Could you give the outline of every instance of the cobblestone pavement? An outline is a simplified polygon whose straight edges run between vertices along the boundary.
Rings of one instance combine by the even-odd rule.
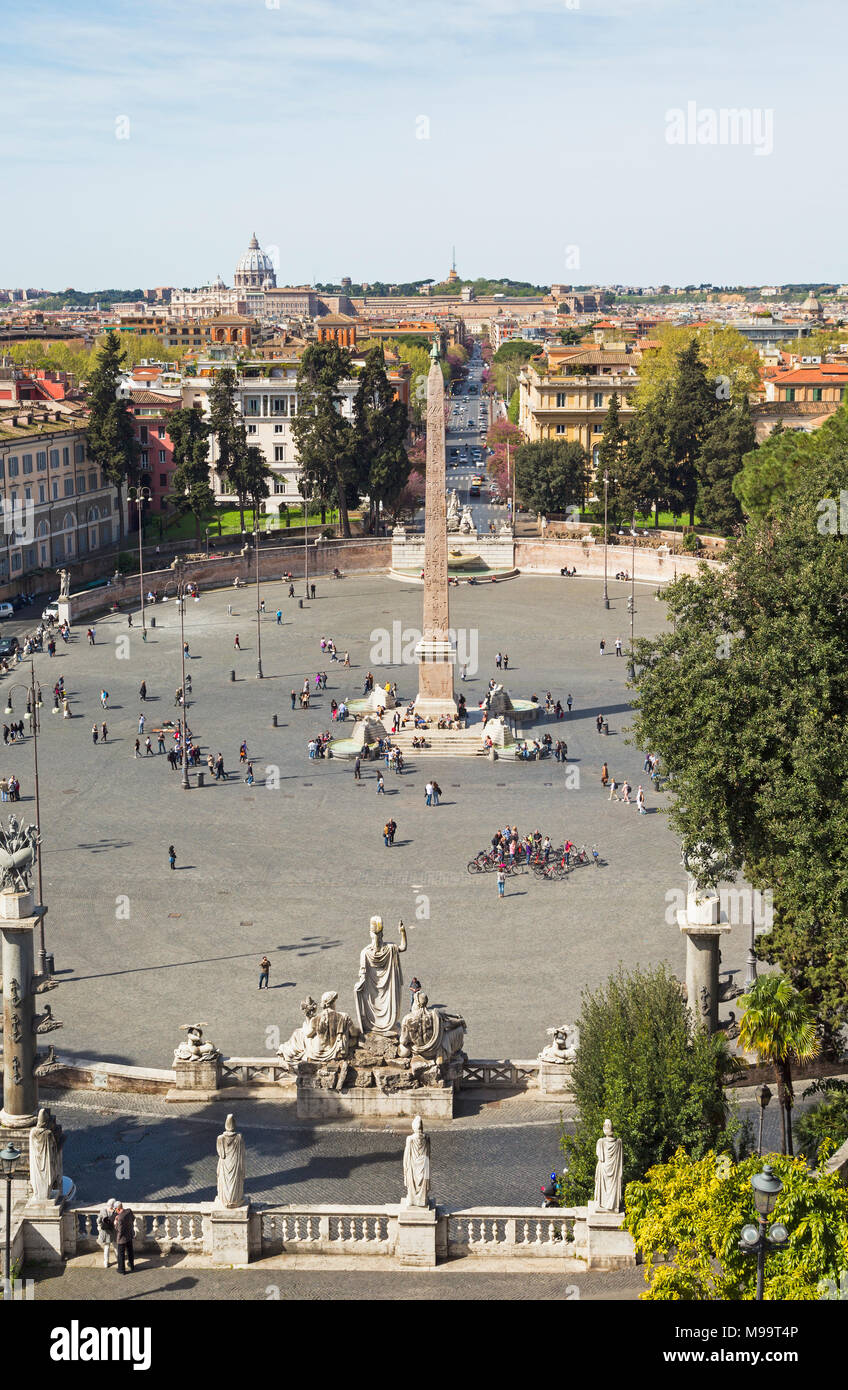
[[[307,737],[331,725],[329,698],[360,693],[367,669],[413,694],[415,672],[395,649],[380,663],[372,645],[420,622],[421,591],[378,576],[349,576],[340,584],[319,581],[319,599],[298,610],[279,584],[263,586],[262,655],[266,679],[257,681],[254,593],[204,593],[185,613],[194,696],[188,719],[205,752],[222,750],[231,779],[185,792],[163,756],[133,758],[138,716],[145,712],[148,730],[175,716],[173,693],[180,677],[178,620],[174,605],[158,605],[148,643],[119,616],[96,622],[97,646],[86,645],[83,626],[56,658],[37,657],[36,672],[45,687],[64,674],[75,719],[54,719],[46,701],[39,746],[48,942],[63,986],[51,999],[66,1029],[55,1038],[61,1051],[167,1067],[182,1022],[206,1019],[212,1039],[230,1055],[265,1055],[299,1023],[298,1000],[332,987],[348,1009],[369,916],[382,911],[391,940],[401,916],[411,928],[404,973],[419,975],[432,1000],[464,1012],[471,1056],[535,1057],[549,1024],[576,1016],[582,988],[596,986],[618,965],[666,959],[681,974],[685,942],[666,918],[668,891],[685,887],[678,849],[661,812],[664,798],[649,794],[649,816],[607,800],[599,785],[600,762],[636,785],[643,779],[641,754],[627,743],[626,662],[611,654],[616,636],[627,639],[626,586],[613,582],[608,613],[596,581],[531,578],[452,592],[452,621],[479,642],[479,671],[463,685],[470,706],[483,696],[498,647],[511,655],[506,684],[515,695],[573,694],[574,714],[550,730],[567,740],[578,787],[554,761],[513,765],[481,759],[418,762],[377,797],[371,769],[356,783],[349,763],[306,758]],[[465,863],[506,820],[600,847],[606,866],[577,869],[565,883],[546,885],[525,874],[511,880],[502,903],[491,875],[469,876]],[[324,665],[330,685],[309,712],[290,711],[289,691]],[[279,789],[247,788],[235,769],[240,740],[246,737],[260,782],[279,768]],[[637,586],[637,632],[658,630],[665,613],[648,586]],[[109,743],[95,748],[89,735],[101,687],[109,690]],[[5,766],[31,794],[30,747],[4,748]],[[320,657],[322,634],[351,652],[351,671]],[[746,949],[740,928],[723,943],[726,964],[740,969]],[[439,808],[424,806],[423,781],[435,773],[445,792]],[[258,992],[256,963],[264,951],[272,959],[271,990]],[[379,830],[390,811],[399,826],[395,849],[386,851]],[[593,719],[600,710],[610,719],[610,738],[598,737]],[[167,868],[167,844],[177,847],[177,873]],[[142,678],[151,694],[145,706],[136,697]],[[605,636],[609,655],[598,657],[598,637]]]
[[[561,1300],[565,1301],[636,1300],[645,1287],[642,1269],[600,1273],[489,1272],[468,1268],[468,1260],[452,1261],[434,1270],[385,1270],[363,1269],[361,1260],[355,1269],[289,1271],[271,1267],[221,1271],[205,1270],[178,1258],[148,1260],[147,1256],[138,1256],[136,1273],[121,1280],[115,1271],[81,1267],[74,1261],[65,1272],[36,1276],[34,1294],[36,1300],[145,1300],[149,1299],[234,1300],[416,1301],[421,1300]]]

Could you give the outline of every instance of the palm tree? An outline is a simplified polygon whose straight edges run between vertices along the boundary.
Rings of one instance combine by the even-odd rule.
[[[757,977],[749,993],[740,997],[739,1002],[745,1012],[740,1024],[739,1043],[742,1050],[755,1052],[761,1062],[771,1062],[774,1066],[781,1117],[782,1153],[793,1155],[791,1111],[794,1100],[791,1069],[792,1059],[802,1063],[814,1059],[821,1050],[813,1017],[803,998],[785,978],[777,973]]]

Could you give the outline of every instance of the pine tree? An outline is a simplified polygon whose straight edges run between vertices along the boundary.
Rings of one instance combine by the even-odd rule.
[[[354,424],[356,435],[358,481],[360,490],[368,495],[372,512],[372,529],[375,524],[379,503],[390,511],[409,479],[410,465],[404,444],[408,426],[407,411],[402,401],[396,399],[387,375],[382,347],[378,345],[369,352],[359,379],[359,385],[354,404]]]
[[[756,448],[756,436],[747,397],[743,397],[738,405],[723,404],[716,415],[701,448],[698,464],[699,477],[698,500],[698,513],[702,523],[724,535],[730,534],[742,521],[742,509],[733,489],[733,480],[741,470],[743,457]]]
[[[118,515],[119,543],[124,535],[123,487],[128,483],[136,483],[138,475],[139,447],[134,435],[133,421],[124,401],[117,396],[124,355],[117,332],[109,332],[98,354],[95,366],[88,380],[88,454],[118,492]]]
[[[674,465],[669,438],[670,388],[666,386],[638,410],[628,432],[627,445],[619,467],[619,491],[622,505],[630,511],[648,515],[653,508],[657,525],[660,507],[667,507],[674,509],[679,500],[673,486]]]
[[[680,498],[683,509],[689,511],[689,524],[693,527],[698,485],[698,459],[702,445],[719,406],[714,384],[709,381],[704,365],[699,356],[697,342],[694,340],[678,354],[672,392],[669,437],[675,468],[674,487]]]
[[[296,443],[303,477],[310,485],[312,493],[325,501],[334,501],[339,508],[342,534],[348,538],[351,534],[348,506],[350,496],[355,496],[357,482],[358,442],[353,426],[341,413],[343,395],[340,388],[342,381],[351,377],[353,371],[350,353],[333,342],[310,344],[302,354],[297,377],[299,405],[298,414],[291,427]]]
[[[627,447],[628,433],[621,421],[618,392],[612,392],[603,425],[603,435],[598,450],[598,467],[595,479],[595,486],[600,496],[605,472],[608,476],[608,514],[614,524],[618,524],[623,510],[620,492],[620,477]]]
[[[237,494],[241,528],[245,531],[245,493],[239,485],[239,477],[244,468],[247,446],[244,421],[236,406],[235,392],[237,383],[236,372],[228,366],[221,369],[216,375],[209,393],[209,422],[216,441],[217,449],[216,465],[219,474]]]
[[[214,503],[214,496],[209,479],[209,437],[212,431],[210,423],[205,419],[199,406],[175,410],[168,418],[168,432],[173,448],[173,458],[176,465],[172,478],[172,500],[177,513],[191,512],[194,516],[196,540],[199,545],[201,520],[211,509]]]

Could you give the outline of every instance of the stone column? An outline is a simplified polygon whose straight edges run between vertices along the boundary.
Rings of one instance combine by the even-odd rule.
[[[434,345],[427,386],[424,589],[422,639],[417,648],[419,663],[419,687],[414,709],[423,716],[456,715],[456,707],[453,689],[454,647],[449,634],[449,601],[445,482],[446,475],[445,454],[444,382],[437,349]]]
[[[694,881],[690,880],[687,895],[687,907],[677,913],[679,929],[687,938],[686,980],[688,1004],[696,1026],[713,1034],[718,1028],[719,966],[719,949],[721,936],[730,931],[730,925],[721,919],[719,896],[696,889]]]
[[[34,934],[43,909],[34,905],[32,892],[0,892],[0,934],[2,945],[4,1032],[3,1045],[4,1055],[3,1108],[0,1114],[0,1126],[17,1129],[28,1128],[36,1123],[38,1104],[38,1083],[34,1073],[37,1049],[33,1021]]]

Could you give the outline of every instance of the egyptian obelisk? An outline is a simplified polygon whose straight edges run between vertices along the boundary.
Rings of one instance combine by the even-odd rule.
[[[419,686],[414,710],[424,716],[456,715],[457,709],[453,688],[455,649],[450,637],[446,507],[445,414],[444,383],[437,339],[430,352],[431,362],[427,385],[424,588],[422,638],[416,649],[419,661]]]

